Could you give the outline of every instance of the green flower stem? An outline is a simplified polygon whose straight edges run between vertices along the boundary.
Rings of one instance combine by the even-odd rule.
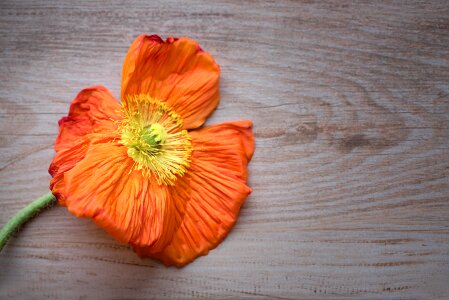
[[[36,215],[43,209],[52,205],[56,202],[56,198],[51,192],[44,195],[34,201],[21,210],[1,229],[0,234],[0,251],[2,250],[8,240],[23,224]]]

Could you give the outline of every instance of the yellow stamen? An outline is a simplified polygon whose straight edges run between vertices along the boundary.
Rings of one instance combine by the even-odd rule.
[[[134,168],[143,172],[147,176],[155,175],[159,184],[173,185],[176,180],[179,176],[183,176],[189,166],[192,149],[190,138],[186,130],[182,130],[183,122],[180,116],[173,111],[164,102],[145,94],[129,96],[122,103],[122,109],[123,119],[119,126],[119,133],[121,137],[120,143],[128,147],[127,153],[135,161]]]

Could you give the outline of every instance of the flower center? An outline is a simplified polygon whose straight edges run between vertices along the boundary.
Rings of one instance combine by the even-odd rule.
[[[167,138],[167,133],[165,129],[161,124],[157,123],[154,123],[149,126],[144,127],[140,139],[149,146],[155,148],[159,148],[160,145],[165,143],[165,142]]]
[[[182,119],[163,102],[148,95],[144,94],[129,96],[122,102],[122,107],[123,119],[119,126],[119,133],[121,137],[120,143],[128,148],[127,153],[135,162],[133,166],[134,169],[141,170],[148,176],[154,175],[159,184],[173,185],[177,178],[184,175],[189,165],[192,148],[189,135],[186,130],[182,129],[183,123]]]

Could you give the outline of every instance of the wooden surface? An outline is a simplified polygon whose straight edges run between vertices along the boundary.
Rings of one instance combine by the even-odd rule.
[[[122,63],[129,44],[141,32],[193,37],[214,56],[222,68],[221,103],[207,124],[236,119],[253,119],[257,150],[250,165],[250,184],[254,190],[242,209],[237,225],[225,241],[214,251],[182,269],[169,268],[149,259],[140,259],[126,246],[119,244],[89,220],[77,219],[60,206],[48,210],[25,226],[0,255],[0,297],[90,299],[153,298],[338,298],[446,298],[449,289],[449,2],[396,1],[356,3],[348,1],[270,1],[266,2],[156,1],[93,1],[82,5],[77,1],[2,1],[0,5],[0,206],[0,226],[26,204],[48,190],[49,176],[46,170],[53,156],[52,145],[57,133],[57,120],[67,113],[70,102],[80,89],[97,84],[106,85],[118,98]]]

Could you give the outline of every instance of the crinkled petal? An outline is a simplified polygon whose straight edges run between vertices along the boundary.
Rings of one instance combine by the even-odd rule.
[[[65,202],[63,195],[59,193],[63,179],[63,174],[75,166],[84,156],[90,144],[104,142],[113,139],[113,134],[116,129],[116,125],[114,121],[120,119],[118,112],[120,106],[115,98],[105,87],[99,86],[83,89],[75,98],[72,102],[68,115],[59,121],[59,133],[54,145],[56,153],[52,162],[49,168],[49,172],[53,177],[50,183],[50,188],[63,206]]]
[[[150,36],[140,35],[131,45],[124,62],[122,74],[122,101],[126,101],[126,96],[143,93],[164,101],[184,119],[184,129],[192,129],[201,126],[209,115],[217,107],[219,100],[218,84],[220,70],[218,65],[214,60],[211,55],[200,48],[197,42],[188,38],[169,38],[164,42],[160,37],[155,35]]]
[[[184,217],[180,226],[169,245],[159,253],[155,254],[144,247],[133,247],[140,256],[150,256],[160,259],[167,265],[183,266],[202,254],[206,255],[208,251],[216,247],[227,235],[235,223],[241,206],[252,190],[246,185],[247,175],[247,165],[252,156],[254,149],[254,143],[250,121],[224,123],[204,128],[190,133],[194,150],[191,158],[192,162],[187,174],[177,181],[188,181],[191,188],[191,193],[186,205]]]
[[[120,120],[119,112],[120,105],[113,95],[105,87],[99,86],[94,86],[81,91],[72,102],[68,116],[62,118],[59,122],[59,134],[55,142],[55,149],[58,153],[59,149],[70,148],[79,141],[79,138],[94,132],[99,133],[109,133],[117,129],[114,120]]]
[[[117,143],[111,142],[94,144],[90,146],[84,158],[69,171],[64,173],[63,187],[60,192],[64,195],[66,205],[69,211],[78,217],[90,217],[99,225],[121,242],[142,246],[149,247],[154,251],[159,251],[166,246],[179,226],[181,221],[184,207],[183,199],[172,197],[167,186],[159,185],[155,178],[144,176],[142,172],[133,168],[134,162],[127,154],[127,148]]]

